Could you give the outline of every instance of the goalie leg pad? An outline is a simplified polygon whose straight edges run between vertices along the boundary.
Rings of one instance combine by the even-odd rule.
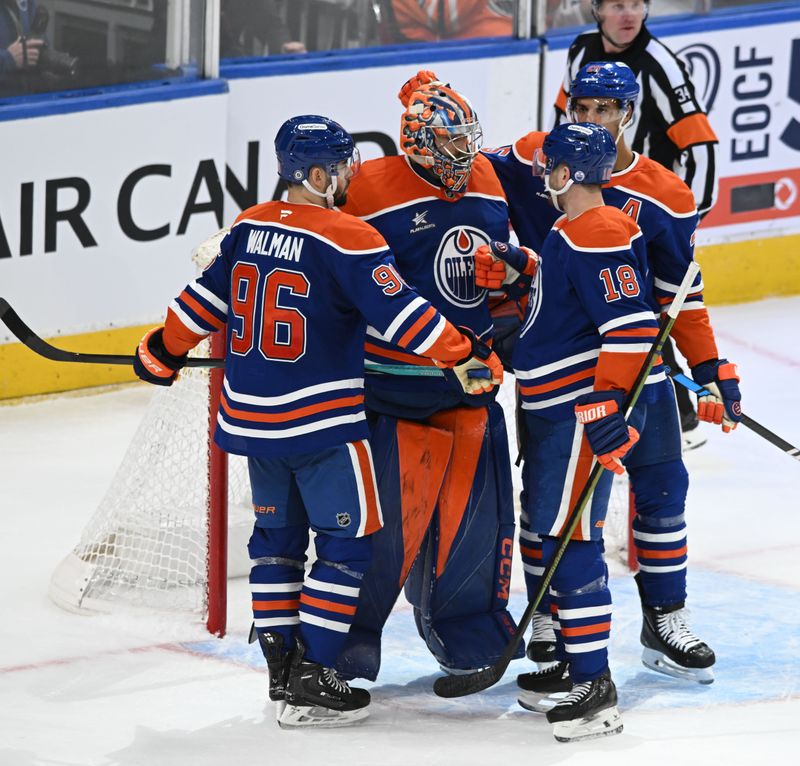
[[[453,433],[453,453],[439,497],[433,529],[406,585],[406,597],[413,604],[418,627],[428,646],[442,667],[451,671],[468,671],[484,667],[496,661],[505,649],[516,626],[506,607],[508,601],[514,533],[513,499],[507,437],[502,408],[493,403],[487,410],[462,408],[436,414],[430,422]],[[515,656],[522,656],[521,645]]]
[[[345,679],[360,677],[375,680],[380,666],[380,645],[382,629],[410,571],[428,530],[450,456],[453,438],[452,433],[426,425],[381,415],[373,426],[371,440],[384,523],[384,527],[373,536],[373,556],[381,564],[370,569],[362,581],[361,595],[351,630],[336,665],[337,669]]]

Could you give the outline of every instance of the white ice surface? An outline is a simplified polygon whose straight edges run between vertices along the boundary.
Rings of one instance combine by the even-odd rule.
[[[690,600],[696,629],[717,650],[716,683],[705,688],[650,673],[640,663],[638,599],[629,576],[612,578],[615,607],[611,659],[626,730],[620,736],[568,745],[555,743],[544,717],[521,710],[515,703],[514,674],[528,669],[525,661],[515,661],[503,682],[481,695],[450,701],[437,699],[430,690],[438,669],[416,635],[407,605],[398,608],[387,626],[382,674],[374,685],[370,719],[356,728],[327,731],[280,731],[265,697],[263,659],[245,641],[250,596],[241,581],[230,587],[229,636],[221,641],[164,616],[78,616],[58,610],[46,596],[51,571],[76,541],[113,475],[152,390],[143,384],[100,393],[54,397],[0,409],[0,766],[210,766],[220,764],[494,764],[752,764],[761,760],[800,761],[800,464],[744,428],[728,436],[706,425],[709,444],[685,456],[692,480],[687,513],[690,526]],[[797,342],[800,297],[716,309],[712,313],[721,352],[740,365],[745,411],[792,443],[800,444],[800,358]],[[512,611],[519,616],[525,604],[519,576],[512,591]]]

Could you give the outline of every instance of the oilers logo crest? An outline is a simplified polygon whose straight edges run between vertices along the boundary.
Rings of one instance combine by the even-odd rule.
[[[484,298],[486,290],[475,286],[474,269],[474,253],[479,246],[490,242],[489,236],[479,229],[467,226],[459,226],[448,230],[442,238],[434,263],[434,273],[437,286],[441,294],[452,304],[464,308],[478,306]]]

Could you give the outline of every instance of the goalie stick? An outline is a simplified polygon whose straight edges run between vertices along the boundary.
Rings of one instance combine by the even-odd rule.
[[[545,568],[538,590],[533,600],[529,602],[506,648],[500,658],[491,666],[467,675],[448,675],[437,679],[432,687],[437,696],[448,698],[464,696],[482,691],[494,685],[504,674],[535,612],[545,593],[575,529],[604,469],[597,461],[589,477],[566,522],[565,530],[559,538],[557,547],[552,559]],[[666,312],[666,317],[638,373],[635,381],[623,404],[623,410],[627,420],[640,395],[650,371],[659,355],[698,272],[700,267],[693,261],[687,270],[674,299]]]
[[[51,345],[35,333],[19,316],[7,301],[0,297],[0,319],[17,339],[38,355],[53,361],[98,364],[123,365],[132,366],[135,356],[78,352],[65,350]],[[208,368],[224,368],[225,360],[221,358],[188,358],[185,367]]]
[[[741,419],[741,423],[745,426],[795,459],[800,461],[800,449],[789,443],[762,425],[742,412]],[[668,370],[668,374],[676,381],[686,388],[699,396],[710,395],[709,391],[686,375]]]

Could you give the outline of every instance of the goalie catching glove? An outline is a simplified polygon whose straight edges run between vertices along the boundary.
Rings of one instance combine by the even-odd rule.
[[[475,280],[476,286],[493,290],[499,290],[506,286],[517,284],[522,276],[533,278],[537,271],[539,263],[539,256],[528,248],[497,241],[479,246],[475,253]]]
[[[163,327],[151,329],[139,343],[133,365],[135,373],[143,381],[157,385],[170,386],[176,379],[180,370],[186,363],[188,355],[176,356],[172,355],[166,348],[163,341]]]
[[[625,472],[621,460],[636,443],[640,435],[633,427],[628,426],[620,409],[623,399],[623,392],[614,390],[595,391],[576,398],[575,412],[578,422],[584,426],[586,438],[599,463],[606,469],[620,475]]]
[[[709,391],[710,395],[698,396],[697,416],[701,421],[722,425],[722,430],[727,433],[735,429],[742,416],[738,371],[736,365],[725,359],[705,361],[692,368],[692,376],[696,382]]]
[[[470,394],[478,394],[490,392],[494,386],[502,384],[503,378],[503,371],[502,364],[496,354],[467,327],[457,327],[460,333],[470,341],[471,349],[468,356],[454,363],[452,369],[465,393]]]

